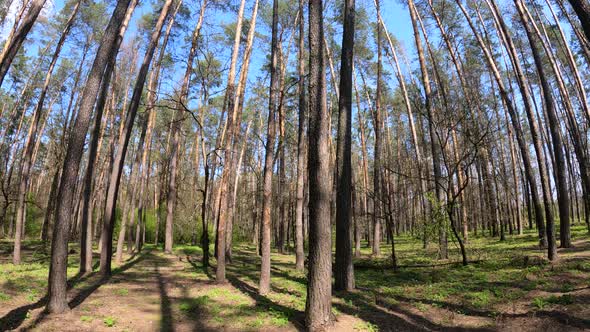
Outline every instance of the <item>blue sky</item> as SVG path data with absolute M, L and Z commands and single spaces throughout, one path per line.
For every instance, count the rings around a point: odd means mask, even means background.
M 407 9 L 396 0 L 387 0 L 382 2 L 382 15 L 390 32 L 395 35 L 405 48 L 411 47 L 413 42 L 410 19 Z M 44 13 L 50 15 L 59 11 L 63 6 L 65 0 L 47 0 L 46 8 Z M 140 4 L 134 14 L 134 20 L 140 17 L 146 12 L 152 9 L 149 5 L 150 0 L 140 0 Z M 210 25 L 214 25 L 220 23 L 228 23 L 234 20 L 236 16 L 232 17 L 232 13 L 228 13 L 221 15 L 217 15 L 212 19 L 218 22 L 206 22 Z M 357 0 L 357 6 L 362 6 L 372 11 L 374 7 L 373 0 Z M 0 31 L 0 39 L 4 39 L 11 25 L 10 21 Z M 135 24 L 132 23 L 126 37 L 128 38 L 134 34 Z M 249 9 L 252 1 L 247 1 L 246 16 L 250 16 Z M 195 0 L 185 1 L 191 5 L 199 2 Z M 17 1 L 15 1 L 12 10 L 14 16 Z M 269 1 L 263 1 L 261 5 L 269 5 Z M 213 17 L 209 16 L 210 20 Z
M 397 0 L 382 0 L 382 15 L 390 33 L 394 35 L 402 45 L 411 62 L 414 57 L 413 37 L 410 18 L 407 8 Z M 165 75 L 163 82 L 164 91 L 170 91 L 176 88 L 184 69 L 184 59 L 188 53 L 188 48 L 184 45 L 169 45 L 167 51 L 172 51 L 175 57 L 176 67 Z M 204 34 L 221 34 L 223 25 L 235 22 L 237 13 L 225 12 L 209 8 L 203 30 Z M 260 70 L 267 58 L 270 48 L 257 39 L 252 58 L 249 75 L 249 84 L 253 84 L 258 78 L 265 75 Z M 132 21 L 126 35 L 124 44 L 135 38 L 137 31 L 137 20 L 144 14 L 153 10 L 151 4 L 152 0 L 140 0 L 140 4 L 135 10 Z M 193 14 L 193 20 L 184 23 L 190 27 L 183 33 L 187 39 L 196 21 L 200 0 L 184 0 Z M 51 15 L 61 11 L 66 0 L 48 0 L 44 15 Z M 369 18 L 377 17 L 374 10 L 374 0 L 357 0 L 357 7 L 366 8 L 369 13 Z M 227 66 L 231 55 L 231 46 L 221 48 L 217 58 Z M 268 28 L 264 26 L 259 11 L 259 17 L 256 30 L 268 35 Z M 253 0 L 246 0 L 245 17 L 250 18 Z M 261 11 L 263 6 L 271 6 L 271 0 L 261 0 Z M 290 61 L 295 61 L 297 54 L 290 54 Z M 27 51 L 33 53 L 38 49 L 30 46 Z M 372 36 L 361 36 L 357 34 L 357 38 L 372 38 Z M 339 43 L 341 36 L 337 35 L 333 38 Z M 340 64 L 334 63 L 337 72 Z M 402 71 L 408 70 L 402 63 Z M 329 4 L 335 0 L 324 0 Z M 388 64 L 387 60 L 384 64 L 389 71 Z M 341 27 L 335 27 L 337 31 L 341 31 Z M 230 0 L 237 4 L 239 0 Z M 332 12 L 325 14 L 331 16 Z M 110 0 L 113 4 L 116 0 Z M 6 24 L 9 28 L 12 24 Z M 332 54 L 335 58 L 339 56 Z M 32 32 L 35 33 L 35 26 Z M 222 93 L 222 89 L 217 90 Z

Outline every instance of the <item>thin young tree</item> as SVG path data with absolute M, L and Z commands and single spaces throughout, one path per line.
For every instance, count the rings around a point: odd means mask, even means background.
M 304 39 L 305 31 L 304 6 L 304 0 L 299 0 L 299 25 L 298 48 L 298 76 L 299 80 L 298 85 L 299 102 L 298 107 L 297 155 L 296 203 L 295 230 L 295 243 L 296 269 L 300 271 L 304 270 L 304 259 L 305 261 L 303 230 L 304 200 L 304 189 L 306 145 L 305 142 L 306 110 L 305 81 L 305 44 Z
M 263 175 L 263 188 L 261 244 L 261 271 L 259 289 L 259 294 L 264 295 L 270 291 L 271 253 L 271 222 L 272 200 L 272 183 L 274 163 L 276 132 L 276 116 L 278 85 L 279 81 L 278 58 L 278 0 L 273 0 L 272 25 L 270 81 L 269 94 L 269 103 L 265 157 Z
M 235 92 L 235 79 L 237 63 L 237 59 L 239 52 L 245 0 L 242 0 L 239 8 L 236 26 L 234 42 L 232 53 L 230 68 L 228 75 L 227 87 L 224 99 L 224 111 L 227 115 L 227 120 L 223 131 L 221 140 L 224 151 L 224 165 L 220 182 L 219 203 L 219 208 L 217 224 L 216 242 L 217 244 L 216 256 L 217 262 L 216 281 L 220 283 L 225 282 L 226 248 L 226 227 L 229 222 L 230 217 L 228 211 L 230 203 L 231 191 L 231 173 L 232 169 L 231 165 L 234 158 L 233 152 L 234 150 L 233 141 L 236 127 L 235 122 L 239 122 L 233 109 Z
M 172 253 L 173 237 L 173 228 L 174 210 L 176 206 L 177 192 L 177 180 L 179 165 L 179 151 L 181 143 L 181 126 L 190 85 L 190 78 L 193 71 L 193 63 L 196 55 L 200 33 L 204 19 L 204 15 L 208 4 L 208 0 L 202 0 L 201 7 L 198 20 L 192 35 L 191 44 L 183 77 L 175 112 L 176 116 L 171 126 L 171 130 L 170 137 L 172 137 L 168 183 L 168 195 L 166 205 L 166 216 L 164 250 L 168 253 Z

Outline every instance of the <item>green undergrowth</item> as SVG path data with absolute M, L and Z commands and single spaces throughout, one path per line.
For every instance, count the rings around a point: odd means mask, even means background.
M 434 310 L 442 309 L 464 315 L 491 318 L 500 315 L 506 306 L 520 303 L 531 311 L 569 309 L 582 304 L 576 291 L 590 287 L 590 258 L 578 254 L 589 248 L 589 237 L 584 226 L 576 225 L 572 227 L 572 237 L 581 247 L 560 251 L 560 260 L 554 264 L 545 260 L 545 251 L 538 248 L 536 232 L 528 229 L 522 236 L 511 235 L 504 241 L 494 238 L 471 235 L 466 247 L 470 265 L 461 266 L 458 245 L 449 238 L 449 260 L 438 260 L 437 244 L 433 239 L 424 250 L 421 239 L 407 235 L 395 237 L 399 268 L 395 272 L 391 266 L 390 244 L 382 243 L 382 256 L 373 257 L 368 243 L 362 243 L 361 258 L 355 258 L 355 277 L 358 290 L 351 293 L 334 292 L 333 310 L 336 315 L 343 314 L 355 316 L 365 323 L 355 323 L 354 329 L 362 331 L 388 330 L 388 325 L 375 317 L 375 313 L 384 310 L 406 310 L 409 306 L 426 317 Z M 296 271 L 292 247 L 285 255 L 272 251 L 271 292 L 263 296 L 258 294 L 260 259 L 253 244 L 236 243 L 233 248 L 231 263 L 227 264 L 227 284 L 214 284 L 215 264 L 213 243 L 209 249 L 212 268 L 204 269 L 201 260 L 203 251 L 200 247 L 187 244 L 175 246 L 175 254 L 186 268 L 170 270 L 176 283 L 195 283 L 173 303 L 173 315 L 180 315 L 189 320 L 197 318 L 204 320 L 208 329 L 271 330 L 301 325 L 307 290 L 306 271 Z M 13 303 L 17 298 L 19 303 L 34 303 L 43 297 L 46 291 L 49 262 L 47 251 L 40 242 L 25 242 L 24 264 L 15 266 L 5 259 L 0 266 L 0 304 Z M 117 317 L 94 317 L 90 311 L 79 318 L 83 323 L 101 320 L 105 327 L 117 327 Z M 145 245 L 149 258 L 165 264 L 167 258 L 155 246 Z M 68 277 L 73 278 L 77 273 L 79 253 L 69 254 Z M 127 288 L 117 286 L 113 293 L 120 297 L 137 296 Z M 12 243 L 5 241 L 0 243 L 0 248 L 8 258 Z M 128 272 L 123 266 L 112 269 L 115 275 Z M 72 243 L 70 247 L 77 251 L 77 245 Z M 119 278 L 113 278 L 113 286 Z

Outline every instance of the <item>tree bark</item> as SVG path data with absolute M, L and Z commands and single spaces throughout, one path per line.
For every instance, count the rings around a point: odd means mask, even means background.
M 353 68 L 355 9 L 355 0 L 347 0 L 344 5 L 344 17 L 342 47 L 339 98 L 338 134 L 336 158 L 337 165 L 336 210 L 336 244 L 335 289 L 350 291 L 354 289 L 354 268 L 352 260 L 352 223 L 351 219 L 352 195 L 352 109 Z
M 196 54 L 200 32 L 204 19 L 205 10 L 207 6 L 208 0 L 202 0 L 199 18 L 192 35 L 191 46 L 187 59 L 187 63 L 179 95 L 179 99 L 176 106 L 176 115 L 174 121 L 171 126 L 171 135 L 172 139 L 170 155 L 170 160 L 168 184 L 168 195 L 166 205 L 167 214 L 166 212 L 164 251 L 171 254 L 173 243 L 173 226 L 174 210 L 176 206 L 177 192 L 177 188 L 176 181 L 178 173 L 179 163 L 179 151 L 181 143 L 181 129 L 182 121 L 190 84 L 190 77 L 192 73 L 194 59 Z
M 557 190 L 560 220 L 560 227 L 561 245 L 566 248 L 571 246 L 570 230 L 569 199 L 567 176 L 567 167 L 565 163 L 565 156 L 562 148 L 563 144 L 561 136 L 560 123 L 555 107 L 555 103 L 553 99 L 551 86 L 546 75 L 542 58 L 534 37 L 530 24 L 530 18 L 525 12 L 523 8 L 523 3 L 519 0 L 514 0 L 529 42 L 540 82 L 545 103 L 545 109 L 549 122 L 549 126 L 555 161 L 555 167 L 554 171 Z M 548 242 L 548 252 L 549 260 L 554 260 L 556 256 L 555 237 L 553 220 L 548 220 L 546 227 Z
M 569 0 L 569 2 L 573 8 L 577 15 L 579 19 L 585 34 L 587 42 L 590 42 L 590 1 L 586 0 Z M 563 0 L 558 0 L 559 2 Z
M 125 118 L 123 130 L 119 136 L 117 153 L 114 160 L 107 193 L 105 211 L 103 218 L 103 231 L 100 264 L 100 273 L 103 278 L 108 278 L 111 274 L 112 244 L 113 238 L 113 232 L 116 214 L 116 204 L 124 162 L 128 147 L 133 127 L 141 99 L 146 79 L 158 41 L 160 37 L 163 24 L 167 17 L 173 0 L 166 0 L 161 10 L 160 14 L 151 34 L 142 63 L 139 70 L 133 92 Z M 142 150 L 140 146 L 138 150 Z
M 430 134 L 432 158 L 434 176 L 435 196 L 438 202 L 441 202 L 442 198 L 441 186 L 442 184 L 441 180 L 442 176 L 441 172 L 440 157 L 441 149 L 438 140 L 434 123 L 435 119 L 434 109 L 432 97 L 432 93 L 428 71 L 418 27 L 417 11 L 412 0 L 408 0 L 408 4 L 414 32 L 414 37 L 418 54 L 422 76 L 422 82 L 425 93 L 425 104 L 427 112 L 429 134 Z M 448 259 L 446 227 L 443 223 L 439 223 L 438 227 L 439 235 L 439 259 Z
M 17 205 L 16 208 L 17 212 L 15 224 L 16 228 L 14 244 L 13 264 L 20 264 L 21 258 L 21 243 L 25 219 L 26 202 L 25 201 L 29 185 L 31 169 L 33 165 L 33 156 L 39 130 L 39 124 L 43 116 L 44 103 L 54 69 L 61 52 L 64 43 L 70 31 L 79 8 L 80 0 L 75 5 L 57 43 L 52 59 L 49 65 L 36 107 L 34 111 L 27 139 L 25 144 L 23 158 L 21 162 L 21 169 L 19 177 L 19 185 Z
M 263 174 L 263 188 L 261 244 L 261 272 L 259 290 L 260 295 L 265 295 L 270 291 L 271 253 L 271 222 L 272 200 L 272 183 L 274 163 L 274 158 L 276 134 L 276 116 L 278 85 L 279 81 L 278 58 L 278 0 L 273 0 L 272 26 L 270 79 L 269 96 L 269 104 L 267 130 L 267 137 L 265 151 L 265 160 Z
M 299 0 L 299 28 L 298 51 L 298 76 L 299 80 L 298 85 L 299 102 L 298 107 L 298 121 L 297 144 L 297 167 L 296 190 L 295 242 L 296 266 L 296 270 L 300 271 L 304 271 L 304 263 L 305 257 L 304 248 L 303 225 L 304 203 L 304 178 L 305 166 L 306 146 L 305 141 L 306 111 L 305 80 L 305 62 L 304 57 L 305 49 L 304 36 L 305 32 L 304 7 L 304 0 Z
M 115 57 L 118 51 L 115 47 L 129 6 L 132 0 L 119 0 L 100 44 L 86 83 L 80 104 L 80 108 L 72 129 L 64 162 L 60 185 L 57 196 L 58 205 L 53 236 L 49 277 L 49 300 L 47 306 L 48 312 L 59 313 L 69 310 L 66 295 L 68 244 L 69 230 L 71 218 L 74 189 L 76 184 L 86 136 L 88 129 L 91 115 L 97 96 L 105 67 L 111 57 Z
M 309 266 L 305 318 L 306 326 L 310 331 L 322 330 L 331 324 L 332 320 L 331 306 L 332 250 L 330 203 L 332 186 L 330 173 L 329 128 L 330 116 L 326 106 L 326 78 L 324 74 L 325 66 L 323 12 L 323 0 L 309 0 L 309 34 L 310 56 L 309 91 L 309 155 L 308 160 L 309 192 Z

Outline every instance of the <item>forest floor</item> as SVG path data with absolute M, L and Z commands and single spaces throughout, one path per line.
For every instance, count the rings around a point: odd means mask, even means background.
M 537 246 L 534 232 L 530 231 L 522 236 L 509 236 L 505 242 L 487 238 L 473 238 L 467 247 L 471 265 L 464 267 L 457 263 L 460 259 L 456 246 L 451 242 L 450 261 L 438 261 L 435 244 L 424 250 L 419 240 L 406 236 L 396 238 L 396 249 L 400 267 L 398 271 L 390 269 L 389 246 L 384 244 L 382 258 L 371 258 L 369 248 L 363 247 L 363 256 L 355 261 L 357 290 L 352 293 L 334 293 L 333 305 L 336 322 L 333 331 L 416 331 L 459 330 L 566 331 L 590 330 L 590 237 L 583 226 L 575 226 L 573 230 L 574 248 L 559 249 L 559 261 L 550 263 L 540 258 L 545 254 Z M 71 287 L 69 293 L 71 311 L 62 315 L 47 315 L 43 310 L 46 300 L 48 256 L 39 242 L 27 242 L 23 255 L 27 263 L 16 266 L 11 265 L 11 242 L 0 242 L 0 330 L 85 331 L 302 331 L 306 291 L 305 274 L 294 270 L 294 255 L 272 254 L 272 292 L 264 297 L 257 294 L 260 261 L 253 246 L 241 244 L 234 247 L 233 262 L 227 266 L 227 285 L 214 284 L 214 269 L 204 271 L 200 262 L 201 249 L 193 246 L 176 246 L 174 255 L 165 255 L 157 248 L 148 245 L 141 253 L 126 257 L 126 261 L 114 270 L 111 280 L 102 282 L 95 273 L 83 278 L 77 277 L 77 253 L 71 253 L 68 271 Z

